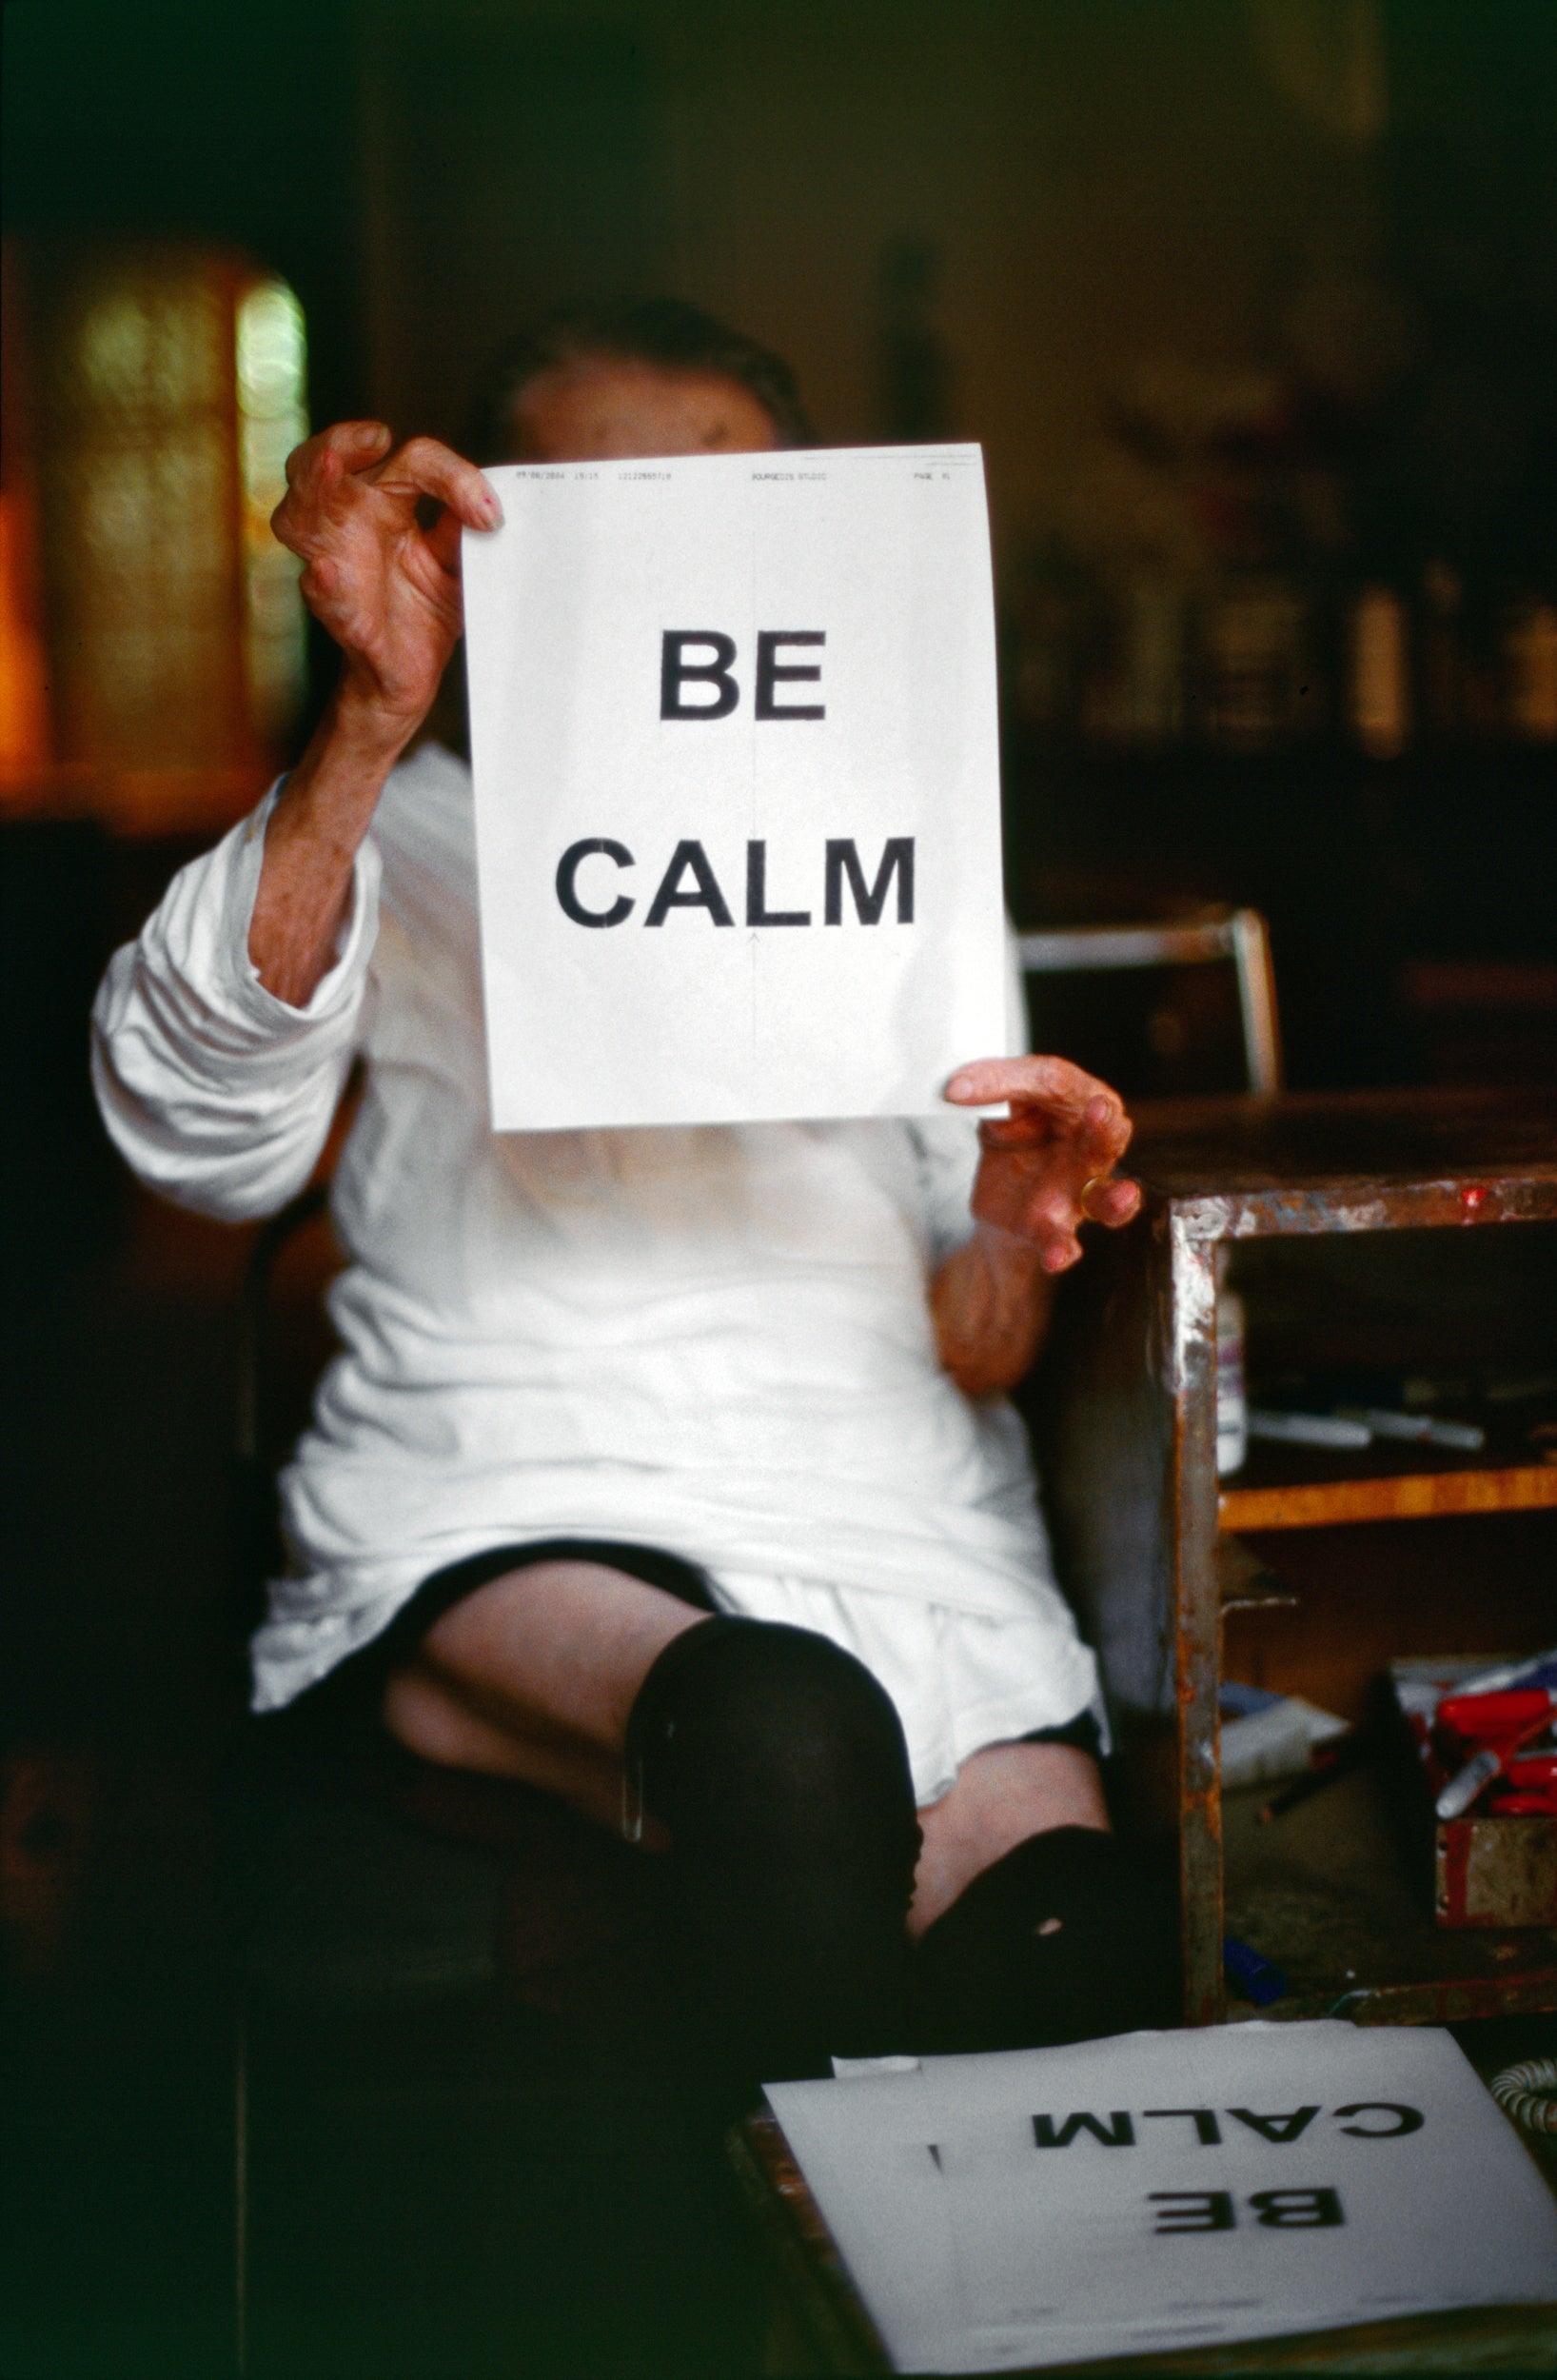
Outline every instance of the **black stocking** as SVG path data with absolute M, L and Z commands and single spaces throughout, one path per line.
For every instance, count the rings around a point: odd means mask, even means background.
M 816 1633 L 783 1624 L 718 1616 L 690 1629 L 668 1645 L 645 1677 L 630 1717 L 626 1748 L 629 1789 L 673 1836 L 662 1871 L 673 1979 L 725 2086 L 738 2096 L 761 2081 L 827 2073 L 830 2054 L 881 2054 L 906 2046 L 906 1917 L 920 1842 L 903 1732 L 891 1701 L 861 1663 Z
M 1043 2046 L 1181 2022 L 1176 1928 L 1172 1879 L 1156 1856 L 1097 1830 L 1066 1826 L 1032 1836 L 974 1879 L 955 1903 L 924 1933 L 915 1954 L 915 2048 L 951 2052 Z

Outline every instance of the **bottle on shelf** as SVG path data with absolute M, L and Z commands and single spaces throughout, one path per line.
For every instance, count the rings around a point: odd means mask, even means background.
M 1216 1279 L 1216 1414 L 1218 1476 L 1238 1472 L 1246 1459 L 1248 1444 L 1248 1412 L 1245 1382 L 1245 1312 L 1242 1299 L 1228 1284 L 1228 1249 L 1219 1244 L 1215 1252 Z
M 1536 598 L 1528 598 L 1511 606 L 1504 636 L 1507 716 L 1514 735 L 1525 742 L 1545 743 L 1557 742 L 1557 605 Z
M 1406 609 L 1396 591 L 1376 582 L 1362 588 L 1353 601 L 1349 626 L 1349 721 L 1358 743 L 1370 759 L 1398 759 L 1411 738 L 1411 713 Z
M 1290 575 L 1269 569 L 1232 573 L 1203 588 L 1196 613 L 1197 692 L 1202 732 L 1214 746 L 1230 753 L 1258 754 L 1275 751 L 1313 729 L 1322 715 L 1311 640 L 1309 601 L 1302 586 Z
M 1462 583 L 1459 572 L 1443 558 L 1429 559 L 1423 571 L 1420 657 L 1420 687 L 1424 727 L 1439 740 L 1457 736 L 1464 725 L 1466 711 L 1462 645 Z

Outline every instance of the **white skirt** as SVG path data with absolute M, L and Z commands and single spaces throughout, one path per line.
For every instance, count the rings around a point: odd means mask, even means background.
M 916 1802 L 922 1809 L 945 1795 L 962 1763 L 983 1747 L 1066 1723 L 1091 1710 L 1107 1748 L 1108 1738 L 1094 1654 L 1078 1637 L 1062 1632 L 1048 1617 L 985 1617 L 945 1605 L 810 1580 L 720 1570 L 710 1578 L 716 1601 L 729 1614 L 809 1628 L 858 1657 L 896 1704 L 907 1741 Z

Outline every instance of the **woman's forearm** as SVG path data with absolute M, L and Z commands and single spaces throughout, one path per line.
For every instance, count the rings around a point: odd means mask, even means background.
M 265 988 L 290 1006 L 304 1007 L 332 964 L 351 898 L 355 860 L 386 779 L 415 728 L 356 700 L 343 681 L 302 758 L 282 789 L 267 822 L 265 855 L 248 934 L 248 953 Z
M 1054 1279 L 1043 1267 L 1040 1249 L 1030 1240 L 980 1224 L 967 1242 L 943 1262 L 931 1282 L 930 1305 L 938 1354 L 944 1368 L 967 1395 L 978 1396 L 1009 1389 L 1023 1378 L 1041 1349 L 1052 1314 Z

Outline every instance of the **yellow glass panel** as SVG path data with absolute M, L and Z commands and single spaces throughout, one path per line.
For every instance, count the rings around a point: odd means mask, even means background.
M 254 284 L 239 301 L 236 322 L 236 367 L 243 512 L 246 673 L 251 714 L 262 738 L 284 738 L 302 694 L 305 655 L 304 608 L 297 591 L 298 561 L 274 539 L 268 521 L 286 492 L 285 466 L 288 453 L 308 435 L 305 392 L 306 344 L 303 312 L 291 288 L 277 277 Z

